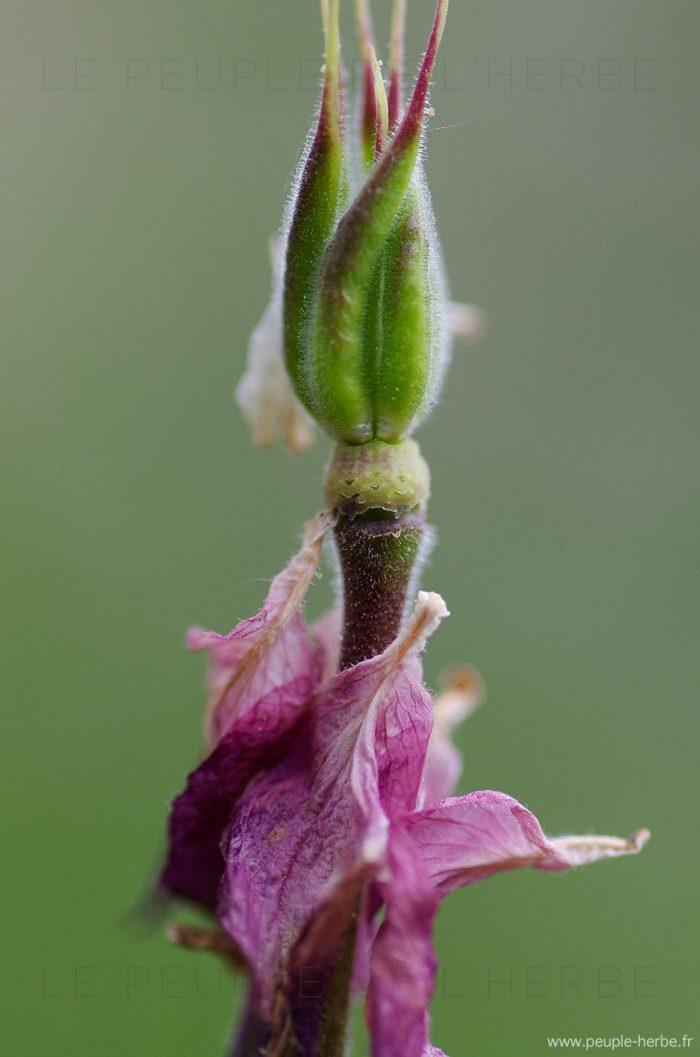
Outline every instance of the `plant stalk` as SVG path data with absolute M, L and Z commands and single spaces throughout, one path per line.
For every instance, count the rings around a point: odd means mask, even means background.
M 341 514 L 335 532 L 342 577 L 344 613 L 344 622 L 340 666 L 342 670 L 380 653 L 395 639 L 400 627 L 425 532 L 423 515 L 414 513 L 397 516 L 376 509 L 354 517 Z
M 422 514 L 391 515 L 380 509 L 353 516 L 341 512 L 335 533 L 342 579 L 344 614 L 340 666 L 343 670 L 380 653 L 395 639 L 400 629 L 425 531 Z M 318 1057 L 346 1057 L 348 1040 L 348 1021 L 351 1008 L 351 994 L 359 911 L 355 911 L 331 971 L 325 994 L 325 1004 L 319 1037 Z

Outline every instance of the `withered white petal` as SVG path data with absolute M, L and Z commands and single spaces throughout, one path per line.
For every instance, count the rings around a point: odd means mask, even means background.
M 270 249 L 273 272 L 273 292 L 268 307 L 250 337 L 246 369 L 236 389 L 236 400 L 251 430 L 254 443 L 262 447 L 272 446 L 279 438 L 289 452 L 298 453 L 308 449 L 315 441 L 312 421 L 294 394 L 284 366 L 283 348 L 280 240 L 271 240 Z
M 477 306 L 455 302 L 450 302 L 447 307 L 447 325 L 454 338 L 459 341 L 474 342 L 479 340 L 484 335 L 487 324 L 487 317 L 483 310 Z

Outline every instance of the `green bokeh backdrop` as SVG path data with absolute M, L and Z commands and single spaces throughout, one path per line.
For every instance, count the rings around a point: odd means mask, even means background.
M 314 105 L 320 22 L 314 0 L 28 1 L 4 6 L 1 54 L 3 150 L 2 521 L 5 733 L 2 744 L 5 906 L 3 1052 L 14 1057 L 217 1057 L 240 995 L 206 958 L 175 952 L 160 936 L 136 933 L 122 920 L 152 868 L 168 801 L 199 752 L 202 662 L 185 654 L 182 632 L 192 620 L 223 630 L 258 607 L 267 582 L 292 551 L 302 521 L 318 508 L 325 441 L 302 460 L 253 450 L 230 397 L 252 328 L 268 296 L 266 241 L 278 222 L 288 177 Z M 486 307 L 492 324 L 484 342 L 457 354 L 442 405 L 420 435 L 435 474 L 431 514 L 440 538 L 424 582 L 445 595 L 453 615 L 431 644 L 425 666 L 430 683 L 454 659 L 476 662 L 489 688 L 489 703 L 458 736 L 467 760 L 462 788 L 501 788 L 525 800 L 551 832 L 654 830 L 644 855 L 566 876 L 502 875 L 451 898 L 436 927 L 442 970 L 433 1009 L 435 1041 L 454 1057 L 541 1057 L 549 1035 L 700 1034 L 696 1013 L 699 855 L 693 798 L 697 768 L 698 497 L 696 225 L 691 203 L 698 157 L 691 122 L 698 12 L 682 0 L 544 1 L 534 4 L 454 1 L 436 85 L 428 167 L 454 293 Z M 430 19 L 431 2 L 414 0 L 408 50 L 416 59 Z M 328 572 L 310 602 L 318 613 L 331 596 Z M 560 993 L 561 970 L 580 987 Z

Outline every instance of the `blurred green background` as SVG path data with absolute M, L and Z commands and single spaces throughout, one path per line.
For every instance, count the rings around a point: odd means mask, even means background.
M 167 804 L 199 753 L 203 667 L 183 649 L 184 628 L 193 620 L 223 631 L 258 607 L 268 582 L 294 548 L 302 521 L 318 508 L 326 441 L 301 460 L 253 450 L 231 398 L 251 329 L 266 303 L 269 280 L 266 241 L 279 222 L 287 181 L 316 101 L 321 21 L 314 0 L 201 1 L 11 0 L 2 13 L 2 293 L 3 577 L 5 883 L 3 1053 L 17 1057 L 215 1056 L 221 1053 L 240 994 L 207 958 L 174 951 L 160 936 L 135 933 L 123 921 L 155 863 Z M 552 1035 L 697 1035 L 698 842 L 693 797 L 697 770 L 698 456 L 696 133 L 692 123 L 698 11 L 684 0 L 540 1 L 475 0 L 453 4 L 435 91 L 428 167 L 454 295 L 485 306 L 491 326 L 483 343 L 457 352 L 441 408 L 420 434 L 435 475 L 431 512 L 440 540 L 423 582 L 446 595 L 453 616 L 431 643 L 425 666 L 430 683 L 455 659 L 477 663 L 489 688 L 489 703 L 458 735 L 466 757 L 463 788 L 501 788 L 525 800 L 550 832 L 654 830 L 653 842 L 639 859 L 607 863 L 569 876 L 503 875 L 450 898 L 436 929 L 441 969 L 434 1006 L 433 1040 L 453 1057 L 541 1057 Z M 413 65 L 428 31 L 432 2 L 410 3 L 409 51 Z M 327 571 L 310 604 L 316 614 L 328 602 L 332 577 Z M 380 39 L 387 37 L 387 2 L 375 4 Z

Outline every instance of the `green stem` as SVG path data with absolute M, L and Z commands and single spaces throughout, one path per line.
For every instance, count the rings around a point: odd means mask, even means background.
M 339 953 L 330 975 L 320 1033 L 318 1051 L 320 1057 L 344 1057 L 346 1052 L 348 1020 L 351 1002 L 351 990 L 358 921 L 357 911 L 346 931 Z

